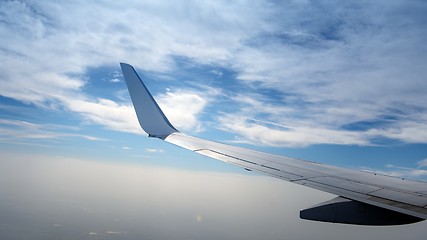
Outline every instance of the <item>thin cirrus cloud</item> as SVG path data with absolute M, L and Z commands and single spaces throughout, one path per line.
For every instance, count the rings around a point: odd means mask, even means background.
M 91 141 L 108 141 L 108 139 L 98 137 L 90 135 L 80 134 L 78 128 L 70 128 L 69 126 L 59 125 L 38 124 L 25 121 L 15 120 L 0 119 L 0 142 L 20 144 L 33 144 L 35 140 L 38 144 L 43 144 L 39 141 L 50 140 L 56 140 L 70 138 L 80 138 Z
M 424 159 L 422 160 L 417 163 L 418 167 L 423 168 L 427 167 L 427 159 Z
M 392 164 L 388 164 L 385 166 L 385 170 L 363 169 L 362 167 L 362 170 L 367 170 L 365 171 L 373 172 L 390 176 L 398 177 L 403 178 L 407 177 L 416 178 L 420 179 L 426 176 L 427 176 L 427 170 L 421 168 L 423 168 L 423 167 L 419 165 L 421 163 L 422 165 L 422 161 L 418 163 L 418 168 L 412 168 L 406 167 L 396 166 Z
M 83 91 L 88 82 L 83 78 L 90 67 L 117 66 L 117 62 L 124 60 L 137 66 L 140 70 L 170 74 L 178 70 L 176 57 L 183 58 L 195 65 L 219 66 L 236 73 L 232 76 L 240 82 L 242 90 L 250 92 L 257 88 L 274 89 L 276 101 L 270 103 L 270 109 L 283 107 L 290 111 L 269 111 L 267 116 L 257 105 L 246 106 L 246 111 L 238 112 L 237 128 L 224 118 L 217 122 L 218 128 L 230 131 L 249 142 L 277 146 L 302 146 L 321 143 L 367 145 L 373 144 L 373 139 L 386 138 L 409 143 L 427 143 L 427 111 L 425 107 L 427 85 L 423 78 L 427 72 L 424 66 L 427 32 L 424 27 L 426 5 L 421 1 L 396 1 L 392 4 L 368 1 L 343 3 L 334 1 L 313 3 L 301 2 L 280 3 L 256 1 L 250 3 L 217 1 L 154 2 L 149 1 L 101 2 L 87 2 L 63 1 L 59 4 L 49 1 L 3 1 L 0 6 L 0 35 L 9 37 L 2 39 L 0 75 L 1 85 L 0 94 L 23 102 L 51 108 L 64 108 L 79 115 L 82 119 L 114 130 L 138 133 L 138 125 L 128 101 L 118 102 L 92 95 Z M 199 118 L 204 109 L 218 103 L 202 92 L 188 91 L 176 91 L 160 95 L 160 101 L 178 128 L 200 131 L 204 129 Z M 371 125 L 363 129 L 348 129 L 356 123 L 378 122 L 384 118 L 395 119 L 384 125 Z M 258 119 L 291 127 L 291 129 L 277 129 L 254 122 L 248 123 L 247 118 Z M 192 106 L 181 114 L 169 104 L 175 100 Z M 228 99 L 237 106 L 243 104 L 230 93 Z M 254 135 L 265 132 L 272 134 L 259 138 Z M 268 96 L 264 94 L 259 97 L 261 104 Z M 236 113 L 224 111 L 227 115 Z
M 149 148 L 145 149 L 146 152 L 153 153 L 161 153 L 166 152 L 164 151 L 166 150 L 162 149 Z
M 369 143 L 366 140 L 360 137 L 359 134 L 349 131 L 342 131 L 319 128 L 301 127 L 287 127 L 286 130 L 282 130 L 265 126 L 265 124 L 254 123 L 251 119 L 244 117 L 228 116 L 230 117 L 221 117 L 219 120 L 223 129 L 227 131 L 232 131 L 237 133 L 244 138 L 239 141 L 254 144 L 260 144 L 268 146 L 275 146 L 302 147 L 318 143 L 329 144 L 344 144 L 365 145 Z

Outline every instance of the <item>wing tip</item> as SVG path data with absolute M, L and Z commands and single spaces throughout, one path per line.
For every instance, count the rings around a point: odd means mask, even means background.
M 132 65 L 126 63 L 120 62 L 124 78 L 127 85 L 136 114 L 141 127 L 151 137 L 164 138 L 173 133 L 178 131 L 170 122 L 165 115 L 147 88 L 144 83 L 136 72 Z

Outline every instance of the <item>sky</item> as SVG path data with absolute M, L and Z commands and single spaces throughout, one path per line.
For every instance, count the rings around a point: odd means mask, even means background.
M 361 1 L 118 1 L 30 1 L 7 1 L 0 1 L 0 172 L 0 235 L 12 239 L 53 237 L 67 239 L 220 239 L 281 239 L 284 235 L 296 239 L 338 239 L 344 235 L 380 239 L 420 239 L 426 223 L 394 228 L 370 228 L 310 222 L 298 219 L 299 210 L 329 199 L 334 196 L 259 175 L 204 157 L 147 137 L 138 124 L 119 65 L 122 61 L 134 66 L 173 125 L 182 132 L 204 138 L 272 153 L 365 171 L 371 171 L 404 178 L 427 180 L 427 67 L 427 28 L 427 3 L 421 0 Z

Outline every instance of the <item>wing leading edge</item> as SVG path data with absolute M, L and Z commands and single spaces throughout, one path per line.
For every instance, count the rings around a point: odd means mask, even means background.
M 396 178 L 388 176 L 336 167 L 313 162 L 295 159 L 251 150 L 194 137 L 183 134 L 173 127 L 131 65 L 120 63 L 140 125 L 151 137 L 156 137 L 194 152 L 248 169 L 288 181 L 337 195 L 339 197 L 301 211 L 299 216 L 304 219 L 319 221 L 364 225 L 396 225 L 413 223 L 427 219 L 427 183 L 423 182 Z

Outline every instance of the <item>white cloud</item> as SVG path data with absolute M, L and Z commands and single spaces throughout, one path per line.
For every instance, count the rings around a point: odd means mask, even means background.
M 63 103 L 66 107 L 72 111 L 82 115 L 84 119 L 93 123 L 99 124 L 107 127 L 114 130 L 134 133 L 139 134 L 143 133 L 140 127 L 137 119 L 135 113 L 133 106 L 120 104 L 117 103 L 108 99 L 99 99 L 95 102 L 93 101 L 81 99 L 73 99 L 63 98 Z
M 223 72 L 216 70 L 212 70 L 211 73 L 219 77 L 222 77 L 223 76 Z
M 408 121 L 401 121 L 396 124 L 390 127 L 382 129 L 374 129 L 367 131 L 367 134 L 373 137 L 378 136 L 388 137 L 388 138 L 401 140 L 402 142 L 413 143 L 427 143 L 427 123 L 416 122 Z
M 197 117 L 201 112 L 207 104 L 208 100 L 200 96 L 198 93 L 189 91 L 178 91 L 174 92 L 167 92 L 166 94 L 156 97 L 159 105 L 165 114 L 175 127 L 179 129 L 186 130 L 202 131 L 202 126 Z
M 421 168 L 427 167 L 427 158 L 423 160 L 422 160 L 417 163 L 417 166 Z
M 116 78 L 113 78 L 108 81 L 112 83 L 117 83 L 122 82 L 120 79 Z
M 156 149 L 152 148 L 148 148 L 144 150 L 148 151 L 146 152 L 153 153 L 163 153 L 164 151 L 164 149 Z

